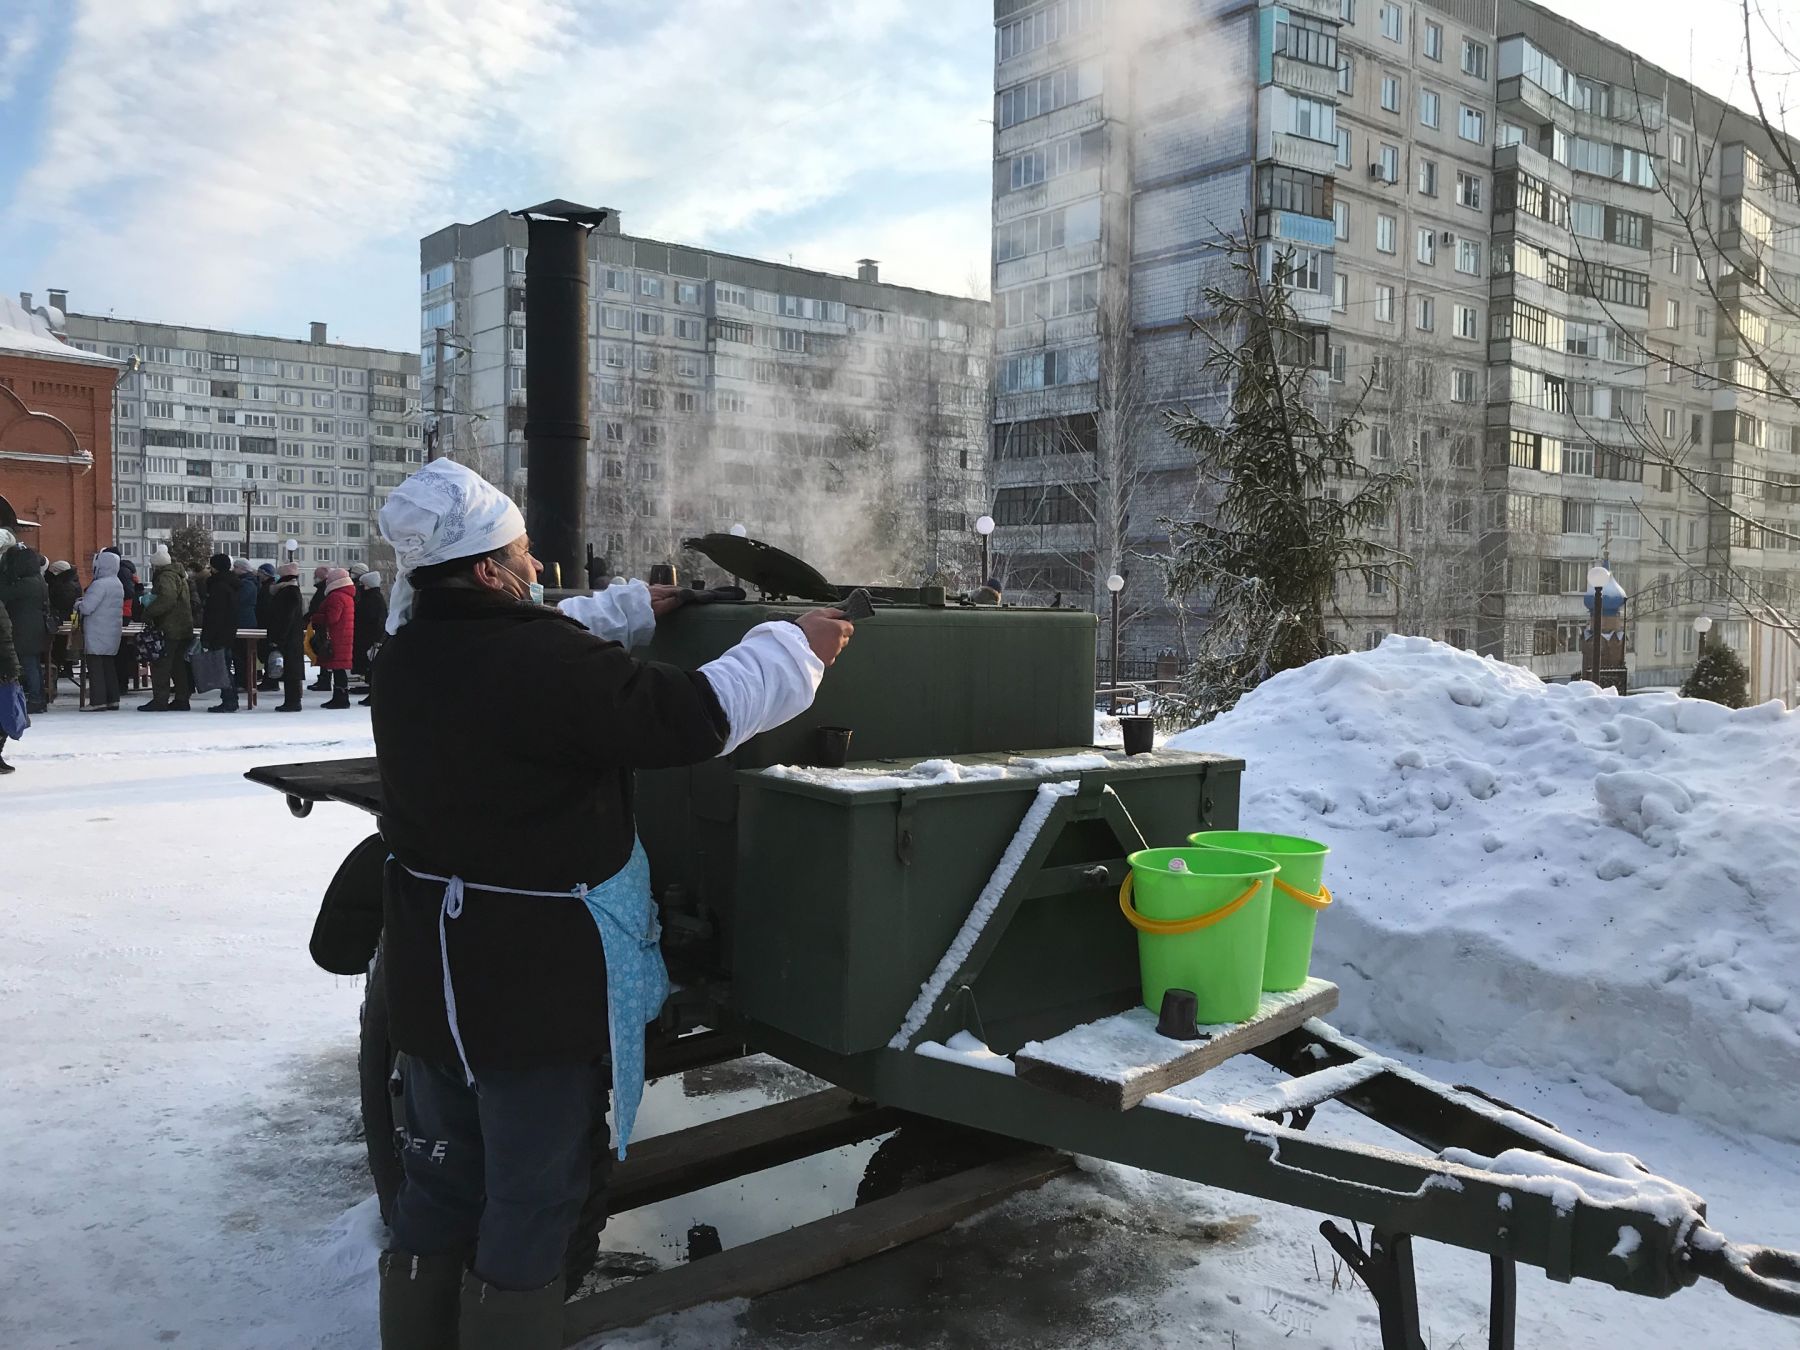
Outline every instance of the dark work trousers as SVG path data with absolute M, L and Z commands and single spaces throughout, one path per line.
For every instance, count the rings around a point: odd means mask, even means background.
M 282 649 L 283 665 L 282 685 L 285 705 L 301 706 L 305 675 L 305 666 L 302 648 L 298 642 L 289 647 Z
M 483 1072 L 471 1088 L 458 1067 L 434 1065 L 407 1055 L 402 1060 L 407 1141 L 402 1153 L 404 1175 L 391 1226 L 394 1249 L 414 1256 L 472 1249 L 474 1274 L 500 1290 L 536 1290 L 563 1276 L 567 1247 L 594 1180 L 596 1162 L 608 1167 L 605 1124 L 611 1073 L 605 1062 Z
M 187 704 L 191 696 L 191 673 L 186 654 L 193 641 L 190 637 L 169 638 L 163 655 L 152 664 L 152 679 L 153 701 L 159 704 Z
M 86 662 L 89 679 L 88 698 L 89 703 L 104 706 L 118 705 L 121 693 L 116 660 L 113 656 L 94 656 Z

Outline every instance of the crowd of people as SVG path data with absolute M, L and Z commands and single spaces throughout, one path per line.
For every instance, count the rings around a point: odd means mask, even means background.
M 0 686 L 18 683 L 27 715 L 46 711 L 51 681 L 78 679 L 78 663 L 87 683 L 84 711 L 119 711 L 122 693 L 148 665 L 152 695 L 140 712 L 190 712 L 196 684 L 220 694 L 206 712 L 235 713 L 247 688 L 284 694 L 276 712 L 302 712 L 304 690 L 327 693 L 322 709 L 349 709 L 354 694 L 367 706 L 372 657 L 385 636 L 387 604 L 382 575 L 361 565 L 314 568 L 310 596 L 303 590 L 301 568 L 214 554 L 207 569 L 184 567 L 160 544 L 151 555 L 147 583 L 135 563 L 111 546 L 94 557 L 86 586 L 70 561 L 52 561 L 0 529 Z M 265 633 L 253 646 L 239 636 L 248 629 Z M 317 677 L 305 684 L 309 662 Z M 0 773 L 12 772 L 0 757 Z

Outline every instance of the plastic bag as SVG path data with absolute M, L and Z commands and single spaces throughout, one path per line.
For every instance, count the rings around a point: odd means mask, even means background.
M 203 650 L 196 650 L 190 659 L 194 691 L 203 693 L 223 689 L 230 680 L 229 657 L 225 650 Z
M 31 724 L 21 683 L 17 681 L 0 683 L 0 733 L 11 739 L 20 739 Z

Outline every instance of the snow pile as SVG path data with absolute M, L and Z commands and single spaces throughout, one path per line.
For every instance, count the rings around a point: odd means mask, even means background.
M 1735 711 L 1662 692 L 1620 698 L 1585 684 L 1547 686 L 1528 672 L 1417 638 L 1391 638 L 1374 651 L 1330 658 L 1270 680 L 1218 721 L 1171 738 L 1169 747 L 1244 757 L 1242 825 L 1315 837 L 1333 848 L 1325 879 L 1338 901 L 1321 917 L 1314 973 L 1344 986 L 1338 1022 L 1407 1050 L 1609 1081 L 1659 1107 L 1800 1141 L 1800 913 L 1800 720 L 1775 704 Z
M 871 792 L 891 790 L 912 790 L 967 782 L 1036 779 L 1111 767 L 1118 761 L 1099 752 L 1036 758 L 1016 755 L 1003 764 L 988 762 L 965 763 L 946 758 L 925 760 L 903 769 L 852 767 L 836 768 L 778 765 L 758 771 L 765 777 L 795 781 L 846 792 Z

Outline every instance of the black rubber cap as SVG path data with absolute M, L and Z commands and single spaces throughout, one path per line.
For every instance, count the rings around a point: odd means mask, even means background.
M 1197 1026 L 1197 999 L 1194 993 L 1185 989 L 1171 988 L 1164 992 L 1156 1031 L 1162 1036 L 1180 1040 L 1193 1040 L 1201 1038 Z

